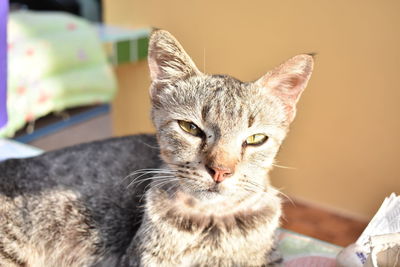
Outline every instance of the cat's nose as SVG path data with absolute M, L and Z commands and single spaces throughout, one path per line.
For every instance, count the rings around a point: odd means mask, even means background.
M 227 178 L 233 175 L 233 171 L 231 168 L 225 167 L 221 167 L 209 166 L 207 165 L 205 166 L 208 172 L 216 183 L 220 183 L 226 179 Z

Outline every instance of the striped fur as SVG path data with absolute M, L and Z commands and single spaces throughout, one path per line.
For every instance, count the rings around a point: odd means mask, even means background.
M 111 139 L 72 147 L 28 159 L 10 160 L 0 164 L 0 266 L 24 266 L 28 267 L 55 266 L 261 266 L 280 264 L 276 255 L 274 233 L 279 224 L 281 210 L 279 192 L 270 185 L 268 173 L 273 167 L 274 159 L 295 115 L 295 106 L 311 74 L 313 61 L 310 55 L 300 55 L 290 59 L 255 82 L 243 82 L 226 75 L 208 75 L 200 72 L 178 42 L 167 31 L 157 30 L 151 37 L 149 47 L 149 65 L 152 82 L 150 92 L 152 103 L 152 118 L 157 131 L 156 136 L 142 135 Z M 198 135 L 191 135 L 178 125 L 180 120 L 192 123 L 201 130 Z M 255 134 L 267 135 L 266 142 L 257 146 L 246 143 L 246 139 Z

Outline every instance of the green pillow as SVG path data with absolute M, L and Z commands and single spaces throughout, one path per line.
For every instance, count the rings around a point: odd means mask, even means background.
M 8 94 L 7 98 L 8 122 L 0 131 L 0 137 L 12 137 L 18 129 L 22 128 L 26 123 L 55 111 L 61 111 L 65 109 L 78 106 L 109 102 L 113 97 L 117 88 L 116 81 L 113 71 L 107 60 L 104 50 L 94 26 L 83 19 L 66 13 L 56 12 L 43 12 L 21 11 L 10 14 L 8 26 Z

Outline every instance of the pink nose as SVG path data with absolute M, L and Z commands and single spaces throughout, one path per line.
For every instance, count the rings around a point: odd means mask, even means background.
M 225 167 L 221 167 L 207 166 L 207 165 L 205 166 L 208 172 L 216 183 L 220 183 L 230 176 L 232 176 L 233 172 L 234 171 L 229 168 Z

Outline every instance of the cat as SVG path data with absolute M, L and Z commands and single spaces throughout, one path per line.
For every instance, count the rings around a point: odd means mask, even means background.
M 313 56 L 304 54 L 293 57 L 254 82 L 242 82 L 227 75 L 209 75 L 201 73 L 176 39 L 166 30 L 155 30 L 150 37 L 148 58 L 151 80 L 150 94 L 152 105 L 151 114 L 157 135 L 140 135 L 109 139 L 75 146 L 26 159 L 10 159 L 0 164 L 0 266 L 265 266 L 279 263 L 279 259 L 270 260 L 274 248 L 274 237 L 281 215 L 281 201 L 278 191 L 270 184 L 268 175 L 280 146 L 296 113 L 296 103 L 307 84 L 313 68 Z

